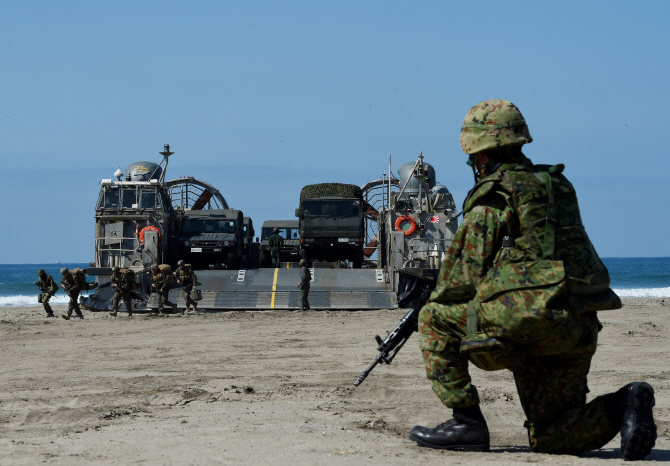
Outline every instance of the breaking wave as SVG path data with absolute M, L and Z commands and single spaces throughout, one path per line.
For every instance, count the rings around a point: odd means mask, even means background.
M 636 297 L 639 298 L 661 298 L 670 297 L 670 287 L 666 287 L 662 288 L 644 288 L 622 289 L 612 289 L 619 297 L 624 298 Z
M 0 297 L 0 307 L 13 307 L 42 306 L 37 300 L 37 295 L 19 295 L 15 296 L 10 296 Z M 64 295 L 56 295 L 50 299 L 49 303 L 53 305 L 59 305 L 68 304 L 69 301 L 69 297 Z

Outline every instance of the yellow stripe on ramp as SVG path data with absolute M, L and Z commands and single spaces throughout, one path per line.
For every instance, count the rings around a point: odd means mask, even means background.
M 278 274 L 279 268 L 275 268 L 272 288 L 271 305 L 271 309 L 274 309 L 275 305 L 275 301 L 276 289 Z

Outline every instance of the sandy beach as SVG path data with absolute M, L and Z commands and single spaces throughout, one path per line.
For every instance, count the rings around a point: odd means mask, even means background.
M 618 436 L 603 449 L 577 457 L 531 453 L 512 377 L 507 371 L 489 373 L 471 369 L 491 431 L 492 453 L 468 453 L 437 451 L 418 447 L 406 437 L 415 424 L 434 426 L 451 416 L 438 400 L 428 384 L 415 335 L 390 366 L 379 366 L 358 389 L 351 383 L 377 354 L 373 336 L 391 330 L 406 311 L 311 311 L 307 312 L 259 311 L 180 314 L 164 317 L 142 315 L 113 318 L 104 313 L 84 312 L 85 320 L 45 319 L 43 309 L 36 307 L 0 308 L 0 447 L 2 464 L 255 464 L 259 465 L 374 464 L 404 465 L 409 464 L 621 464 Z M 649 460 L 670 462 L 670 364 L 667 359 L 670 343 L 669 299 L 628 299 L 621 310 L 600 313 L 603 329 L 589 379 L 590 397 L 610 392 L 633 380 L 649 381 L 656 390 L 655 413 L 659 437 Z M 57 316 L 65 311 L 64 306 L 53 306 Z

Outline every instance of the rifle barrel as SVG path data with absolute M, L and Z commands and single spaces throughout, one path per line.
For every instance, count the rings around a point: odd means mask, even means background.
M 360 374 L 354 382 L 354 386 L 358 386 L 364 381 L 374 368 L 381 361 L 383 354 L 379 354 L 375 359 L 369 367 L 364 371 Z

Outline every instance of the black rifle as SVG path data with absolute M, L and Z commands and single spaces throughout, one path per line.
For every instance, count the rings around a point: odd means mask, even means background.
M 47 288 L 39 284 L 39 282 L 35 282 L 36 286 L 44 293 L 45 293 L 49 292 Z
M 429 282 L 418 279 L 415 283 L 422 282 L 417 291 L 421 291 L 420 297 L 410 302 L 411 310 L 402 318 L 400 322 L 388 336 L 383 340 L 377 334 L 375 337 L 378 347 L 379 354 L 368 368 L 360 374 L 354 382 L 354 386 L 359 386 L 379 363 L 390 364 L 398 352 L 403 346 L 409 338 L 418 328 L 418 318 L 420 310 L 426 303 L 436 284 L 436 277 Z

